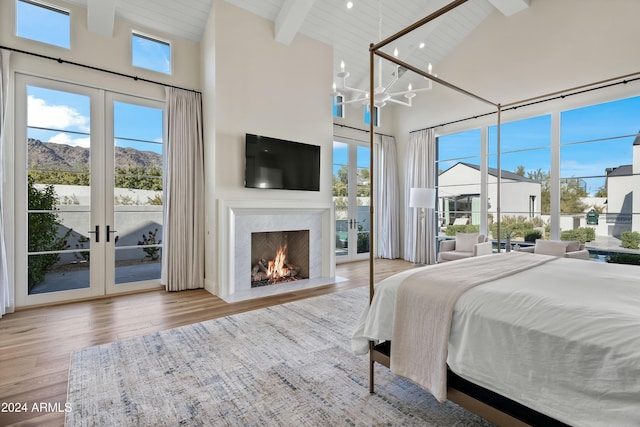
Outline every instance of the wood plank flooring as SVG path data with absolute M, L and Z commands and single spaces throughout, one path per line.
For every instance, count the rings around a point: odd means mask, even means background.
M 69 365 L 72 352 L 85 347 L 122 340 L 184 325 L 315 296 L 368 285 L 369 281 L 369 261 L 337 265 L 336 275 L 350 279 L 339 283 L 306 290 L 229 304 L 204 290 L 196 290 L 172 293 L 161 291 L 154 291 L 17 311 L 0 319 L 0 410 L 0 426 L 60 426 L 64 424 L 64 407 L 66 399 Z M 415 265 L 401 260 L 376 260 L 375 275 L 377 281 Z M 13 403 L 27 404 L 27 412 L 7 412 Z M 39 412 L 32 409 L 34 404 L 46 403 L 48 407 Z

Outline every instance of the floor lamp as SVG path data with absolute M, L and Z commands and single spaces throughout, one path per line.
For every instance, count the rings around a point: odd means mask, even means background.
M 420 220 L 423 224 L 424 236 L 424 260 L 420 260 L 416 255 L 416 263 L 428 264 L 427 253 L 427 242 L 428 235 L 426 225 L 426 209 L 435 209 L 436 193 L 434 188 L 410 188 L 409 206 L 412 208 L 416 208 L 420 209 Z

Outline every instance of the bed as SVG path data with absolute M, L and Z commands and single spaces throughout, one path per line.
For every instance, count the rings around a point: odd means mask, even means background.
M 441 401 L 456 396 L 459 390 L 513 418 L 492 418 L 496 422 L 511 425 L 515 419 L 534 424 L 563 424 L 586 426 L 640 426 L 640 283 L 636 266 L 611 264 L 514 252 L 484 256 L 417 268 L 397 274 L 377 284 L 373 299 L 362 315 L 353 336 L 352 345 L 354 352 L 361 354 L 371 351 L 372 362 L 377 361 L 423 386 Z M 423 291 L 410 288 L 423 281 L 423 287 L 443 288 L 465 280 L 472 284 L 457 296 L 450 315 L 450 330 L 446 331 L 448 322 L 430 318 L 425 306 L 429 304 L 429 290 L 422 296 L 415 296 Z M 437 327 L 446 333 L 444 393 L 417 374 L 414 365 L 432 357 L 434 344 L 430 336 Z M 394 363 L 394 359 L 406 358 L 410 367 L 408 371 Z M 440 377 L 439 366 L 426 363 Z M 402 339 L 410 343 L 399 346 L 394 345 Z M 480 271 L 495 271 L 479 278 Z M 427 324 L 426 328 L 406 321 Z M 410 310 L 418 312 L 416 318 L 411 314 Z M 506 403 L 494 404 L 502 398 Z M 425 334 L 427 345 L 421 342 Z

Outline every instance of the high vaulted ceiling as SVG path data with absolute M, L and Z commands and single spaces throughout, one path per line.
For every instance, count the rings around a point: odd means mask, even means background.
M 347 0 L 224 0 L 230 3 L 274 22 L 274 39 L 283 44 L 291 44 L 299 33 L 332 46 L 334 53 L 334 69 L 337 74 L 343 59 L 350 74 L 348 85 L 365 88 L 369 73 L 369 45 L 389 36 L 448 4 L 451 0 L 352 0 L 354 7 L 347 9 Z M 87 8 L 89 29 L 107 36 L 113 32 L 114 16 L 156 31 L 199 42 L 201 38 L 214 0 L 66 0 Z M 429 63 L 433 64 L 433 73 L 437 74 L 438 64 L 485 19 L 496 10 L 507 16 L 527 8 L 530 0 L 470 0 L 461 6 L 404 37 L 390 47 L 389 55 L 396 47 L 400 59 L 425 70 Z M 424 86 L 424 80 L 415 76 L 405 76 L 397 85 L 413 83 L 415 88 Z M 389 64 L 384 66 L 381 77 L 385 82 L 392 79 L 396 68 Z

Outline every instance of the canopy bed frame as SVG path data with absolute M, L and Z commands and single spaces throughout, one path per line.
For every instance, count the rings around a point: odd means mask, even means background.
M 599 85 L 607 86 L 613 82 L 626 83 L 626 79 L 639 80 L 640 72 L 624 75 L 526 99 L 503 104 L 489 100 L 444 80 L 382 51 L 385 46 L 467 2 L 469 0 L 456 0 L 384 40 L 370 46 L 370 78 L 369 93 L 375 93 L 375 75 L 374 57 L 377 56 L 451 89 L 495 108 L 497 131 L 497 170 L 501 171 L 500 157 L 501 121 L 503 111 L 559 98 L 572 94 L 585 92 Z M 493 392 L 468 381 L 448 370 L 446 398 L 498 425 L 516 426 L 521 425 L 567 425 L 548 416 L 533 410 L 506 397 Z M 369 392 L 374 393 L 375 385 L 375 363 L 391 368 L 391 341 L 369 341 Z M 497 193 L 496 208 L 498 243 L 500 248 L 500 229 L 501 205 L 500 198 L 501 172 L 497 173 Z M 375 250 L 370 250 L 369 271 L 370 278 L 369 295 L 369 305 L 374 299 L 374 270 Z M 374 144 L 374 121 L 370 120 L 370 145 Z M 375 171 L 371 170 L 370 198 L 374 199 L 373 176 Z M 375 226 L 371 226 L 370 234 L 371 243 L 375 242 L 374 236 Z M 370 202 L 370 216 L 374 218 L 374 204 Z M 371 164 L 375 165 L 371 149 Z M 373 96 L 369 107 L 373 110 Z

